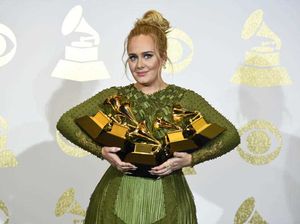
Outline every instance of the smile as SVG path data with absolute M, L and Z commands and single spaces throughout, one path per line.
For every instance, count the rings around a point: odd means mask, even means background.
M 136 72 L 137 75 L 141 77 L 145 76 L 147 72 Z

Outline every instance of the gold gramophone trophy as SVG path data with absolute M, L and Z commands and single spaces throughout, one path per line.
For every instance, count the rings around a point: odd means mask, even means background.
M 154 124 L 154 128 L 158 128 L 175 129 L 175 130 L 167 132 L 165 136 L 165 140 L 163 148 L 167 157 L 172 157 L 173 153 L 178 151 L 182 151 L 190 153 L 200 148 L 208 141 L 214 138 L 225 130 L 225 129 L 216 124 L 211 124 L 206 122 L 203 117 L 199 111 L 189 111 L 183 108 L 179 105 L 174 105 L 172 112 L 173 122 L 177 123 L 181 122 L 184 118 L 189 117 L 193 117 L 189 120 L 189 124 L 184 128 L 171 122 L 169 122 L 161 118 L 157 118 Z
M 166 137 L 166 141 L 169 146 L 171 154 L 172 153 L 176 151 L 192 151 L 197 149 L 199 147 L 189 138 L 187 137 L 191 136 L 194 133 L 193 130 L 185 128 L 184 129 L 177 125 L 177 130 L 172 132 L 167 133 Z M 195 112 L 189 111 L 188 111 L 177 104 L 173 106 L 172 115 L 174 122 L 178 123 L 180 122 L 185 118 L 191 116 L 195 117 L 200 116 L 200 112 L 196 111 Z
M 180 126 L 167 121 L 162 118 L 156 118 L 156 120 L 154 123 L 154 128 L 158 129 L 160 128 L 171 129 L 175 129 L 167 132 L 165 136 L 164 142 L 164 146 L 163 146 L 165 153 L 165 155 L 168 159 L 168 157 L 172 157 L 173 153 L 177 151 L 186 151 L 191 150 L 199 148 L 198 147 L 192 140 L 185 137 L 184 135 L 184 131 Z M 174 114 L 174 109 L 173 111 L 173 116 Z
M 84 131 L 95 141 L 99 144 L 103 146 L 108 146 L 123 147 L 126 141 L 126 134 L 129 128 L 121 124 L 119 116 L 114 117 L 110 115 L 106 115 L 104 112 L 100 111 L 96 115 L 92 116 L 84 116 L 77 119 L 75 121 L 80 128 Z M 105 102 L 106 104 L 110 104 L 114 109 L 118 111 L 120 106 L 120 96 L 114 96 L 109 98 Z
M 183 108 L 182 109 L 180 105 L 175 105 L 173 108 L 173 119 L 177 122 L 188 116 L 192 116 L 192 118 L 188 120 L 190 122 L 185 128 L 183 131 L 183 135 L 187 138 L 193 141 L 197 146 L 197 148 L 201 148 L 204 144 L 216 137 L 224 131 L 226 130 L 226 129 L 214 123 L 207 123 L 206 121 L 199 111 L 188 111 Z M 188 152 L 191 152 L 195 150 L 195 148 L 191 148 Z
M 140 164 L 153 166 L 158 164 L 157 155 L 161 147 L 161 143 L 154 137 L 148 129 L 145 121 L 138 122 L 131 110 L 130 103 L 125 102 L 120 105 L 119 109 L 116 114 L 121 118 L 121 121 L 124 126 L 128 127 L 127 138 L 129 142 L 125 144 L 123 149 L 120 152 L 121 156 L 125 162 L 130 162 L 136 164 Z
M 216 124 L 207 123 L 199 111 L 187 111 L 179 105 L 174 105 L 172 113 L 174 122 L 167 121 L 158 116 L 153 124 L 155 129 L 165 128 L 169 130 L 162 139 L 156 139 L 148 129 L 145 120 L 138 121 L 131 110 L 131 106 L 129 102 L 121 102 L 121 96 L 117 95 L 109 97 L 105 100 L 104 104 L 109 105 L 114 113 L 107 115 L 100 110 L 95 116 L 86 116 L 76 119 L 76 123 L 93 139 L 99 144 L 103 146 L 112 146 L 122 148 L 117 153 L 121 160 L 135 164 L 139 168 L 131 173 L 133 176 L 155 177 L 147 171 L 152 167 L 161 164 L 173 156 L 173 153 L 177 151 L 192 152 L 202 147 L 208 141 L 226 130 Z M 182 128 L 178 123 L 187 117 L 193 117 L 187 122 L 181 122 L 186 124 Z

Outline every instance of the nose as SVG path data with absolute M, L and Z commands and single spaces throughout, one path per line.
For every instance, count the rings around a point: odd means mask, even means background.
M 138 59 L 137 66 L 138 69 L 143 69 L 144 68 L 144 64 L 142 59 Z

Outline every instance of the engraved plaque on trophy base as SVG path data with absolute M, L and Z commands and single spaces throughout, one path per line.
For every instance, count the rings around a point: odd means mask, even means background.
M 151 144 L 139 143 L 135 143 L 134 150 L 133 152 L 129 152 L 125 157 L 124 160 L 125 162 L 129 162 L 135 164 L 141 164 L 153 166 L 157 165 L 157 155 L 156 148 L 157 150 L 157 145 Z
M 184 152 L 195 150 L 199 147 L 194 143 L 194 141 L 190 139 L 184 138 L 183 134 L 181 130 L 175 130 L 177 131 L 168 132 L 166 136 L 166 138 L 167 146 L 171 155 L 175 152 L 186 151 Z

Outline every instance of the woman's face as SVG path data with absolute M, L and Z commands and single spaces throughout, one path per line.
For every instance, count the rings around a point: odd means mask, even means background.
M 149 35 L 141 35 L 132 37 L 128 44 L 128 62 L 130 70 L 133 76 L 137 83 L 148 86 L 151 85 L 160 84 L 161 80 L 161 69 L 163 62 L 163 60 L 159 58 L 159 53 L 155 45 L 153 38 Z

